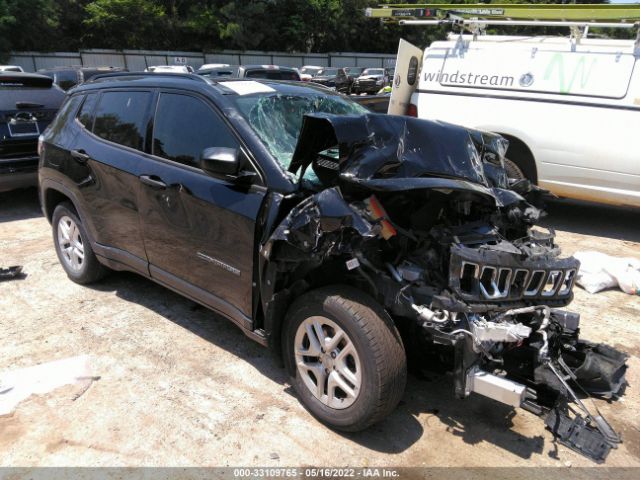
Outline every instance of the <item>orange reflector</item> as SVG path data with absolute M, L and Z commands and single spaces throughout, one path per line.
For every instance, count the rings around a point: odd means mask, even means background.
M 386 218 L 388 218 L 387 214 L 383 207 L 377 198 L 373 195 L 365 200 L 366 205 L 369 212 L 371 216 L 374 220 L 382 219 L 381 223 L 382 229 L 381 234 L 384 239 L 388 240 L 397 234 L 396 229 L 392 225 Z

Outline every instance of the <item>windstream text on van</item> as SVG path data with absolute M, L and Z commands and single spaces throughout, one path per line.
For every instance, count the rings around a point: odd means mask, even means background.
M 435 72 L 424 72 L 424 80 L 427 82 L 431 82 L 435 81 L 442 84 L 478 85 L 483 85 L 509 87 L 513 86 L 515 77 L 502 75 L 475 74 L 472 72 L 461 73 L 459 70 L 453 73 L 442 72 L 442 70 Z

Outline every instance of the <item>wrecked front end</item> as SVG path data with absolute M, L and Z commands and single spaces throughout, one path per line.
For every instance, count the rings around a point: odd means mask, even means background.
M 303 199 L 293 207 L 262 247 L 264 305 L 267 317 L 279 314 L 277 306 L 310 286 L 331 283 L 354 284 L 377 299 L 420 347 L 450 361 L 457 397 L 464 398 L 473 392 L 545 416 L 545 422 L 562 443 L 600 463 L 621 440 L 597 410 L 588 409 L 583 400 L 591 395 L 613 398 L 623 389 L 626 356 L 613 348 L 579 340 L 580 315 L 563 309 L 571 302 L 579 263 L 574 257 L 562 257 L 553 232 L 534 226 L 543 214 L 540 203 L 544 192 L 525 181 L 509 185 L 502 163 L 508 143 L 499 136 L 446 124 L 404 117 L 380 115 L 350 116 L 314 115 L 305 118 L 290 170 L 299 175 Z

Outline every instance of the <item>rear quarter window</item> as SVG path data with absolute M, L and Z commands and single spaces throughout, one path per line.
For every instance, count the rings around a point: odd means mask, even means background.
M 93 122 L 93 114 L 98 98 L 98 93 L 91 93 L 87 94 L 81 107 L 78 113 L 77 119 L 83 126 L 89 130 L 93 129 L 92 128 Z
M 102 94 L 95 115 L 93 133 L 106 140 L 125 146 L 143 151 L 147 119 L 147 112 L 151 97 L 151 92 L 135 91 L 120 91 L 118 92 L 106 92 Z
M 55 72 L 54 80 L 57 85 L 64 90 L 68 90 L 74 86 L 78 84 L 78 73 L 74 70 L 70 70 L 68 71 L 63 71 Z
M 58 135 L 63 129 L 69 120 L 73 118 L 79 106 L 83 99 L 83 95 L 74 95 L 67 98 L 61 107 L 49 128 L 52 135 Z

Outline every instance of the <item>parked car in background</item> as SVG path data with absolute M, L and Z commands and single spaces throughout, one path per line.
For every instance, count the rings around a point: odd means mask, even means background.
M 352 83 L 355 79 L 361 75 L 361 74 L 365 69 L 365 67 L 345 67 L 345 70 Z
M 64 92 L 54 84 L 51 78 L 41 75 L 18 72 L 0 72 L 0 192 L 36 185 L 38 157 L 37 147 L 38 137 L 53 119 L 65 96 Z
M 159 65 L 157 66 L 149 66 L 144 70 L 145 72 L 168 73 L 190 73 L 194 72 L 193 67 L 186 65 Z
M 23 68 L 19 66 L 11 65 L 0 65 L 0 72 L 24 72 Z
M 345 68 L 325 67 L 318 71 L 318 72 L 312 79 L 313 82 L 330 88 L 333 88 L 337 91 L 343 93 L 349 93 L 351 89 L 351 81 L 347 73 Z
M 199 67 L 198 70 L 206 70 L 220 68 L 228 67 L 232 66 L 230 64 L 220 63 L 213 63 L 209 64 L 204 64 Z
M 354 82 L 351 89 L 352 93 L 359 94 L 363 93 L 372 94 L 376 93 L 391 81 L 387 69 L 383 68 L 366 68 Z
M 68 66 L 64 67 L 57 67 L 38 70 L 38 73 L 52 78 L 54 83 L 62 89 L 66 91 L 73 87 L 86 81 L 97 75 L 105 73 L 120 72 L 128 71 L 125 68 L 108 66 L 91 67 L 73 66 Z
M 223 67 L 215 67 L 204 69 L 198 69 L 195 73 L 198 75 L 214 79 L 223 78 L 225 77 L 230 78 L 238 76 L 238 66 L 232 66 L 228 65 Z
M 301 80 L 300 75 L 296 69 L 291 67 L 272 65 L 244 65 L 239 67 L 238 72 L 238 78 L 250 78 L 276 80 L 284 80 L 299 81 Z
M 313 66 L 307 65 L 299 69 L 299 73 L 302 81 L 309 81 L 324 67 L 318 66 Z

